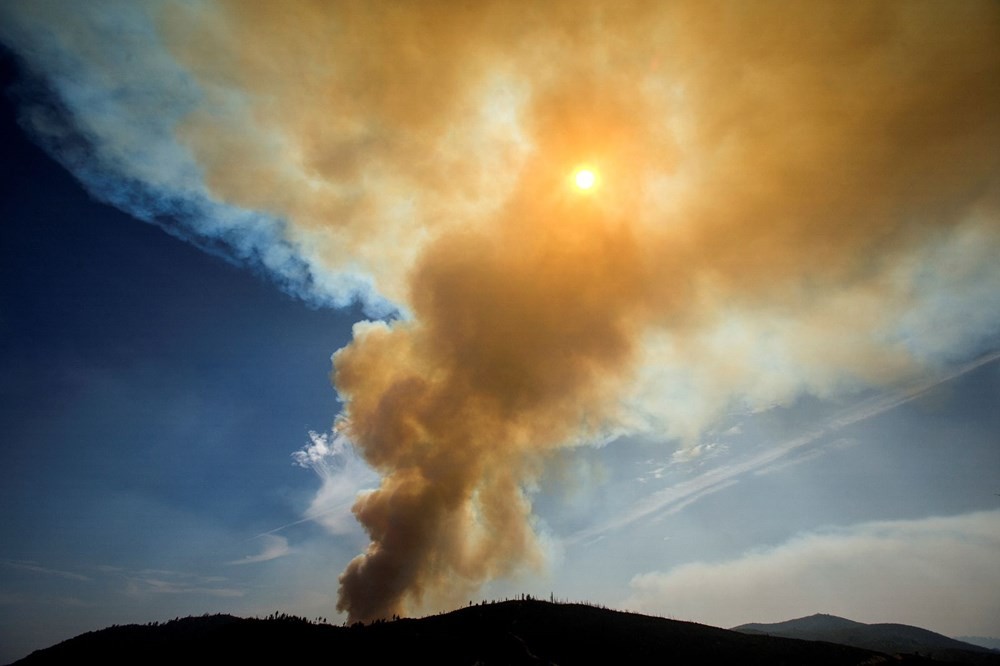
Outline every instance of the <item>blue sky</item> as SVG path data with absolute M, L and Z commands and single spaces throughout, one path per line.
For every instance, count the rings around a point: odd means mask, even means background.
M 460 77 L 439 89 L 441 108 L 464 85 L 491 100 L 481 115 L 442 116 L 460 130 L 436 134 L 435 104 L 409 100 L 401 117 L 391 95 L 361 101 L 315 135 L 307 68 L 299 86 L 211 69 L 198 48 L 238 48 L 213 33 L 176 41 L 189 15 L 156 13 L 172 3 L 109 3 L 67 18 L 57 3 L 12 3 L 5 11 L 3 70 L 0 326 L 2 444 L 0 453 L 0 662 L 100 626 L 211 612 L 265 615 L 275 610 L 342 621 L 339 575 L 353 565 L 362 594 L 346 598 L 351 613 L 400 603 L 417 613 L 527 591 L 724 626 L 828 612 L 867 622 L 906 622 L 951 635 L 1000 635 L 1000 412 L 1000 317 L 998 313 L 996 116 L 983 120 L 960 105 L 935 110 L 971 129 L 930 137 L 943 166 L 912 145 L 880 144 L 877 155 L 797 135 L 787 160 L 801 166 L 815 152 L 828 160 L 830 188 L 801 199 L 768 179 L 783 171 L 755 153 L 759 123 L 721 137 L 714 126 L 670 124 L 683 176 L 615 120 L 630 113 L 630 88 L 602 68 L 543 76 L 509 53 L 483 89 Z M 371 541 L 350 510 L 358 492 L 377 487 L 364 523 L 377 534 L 379 501 L 414 496 L 405 455 L 427 444 L 431 453 L 415 466 L 442 488 L 459 488 L 469 519 L 423 499 L 401 515 L 437 537 L 400 548 L 391 535 L 378 542 L 386 558 L 357 559 Z M 541 206 L 538 188 L 564 186 L 535 162 L 542 146 L 565 179 L 582 157 L 605 168 L 594 192 Z M 382 590 L 372 562 L 403 568 L 410 557 L 428 596 Z M 827 228 L 778 221 L 841 203 L 869 226 Z M 712 64 L 696 75 L 672 70 L 693 104 L 724 80 Z M 593 105 L 549 141 L 548 111 L 579 95 Z M 954 58 L 1000 68 L 995 52 L 979 53 L 974 28 L 960 22 L 951 28 L 971 45 Z M 772 214 L 777 235 L 746 233 L 736 209 Z M 221 9 L 204 26 L 252 32 L 269 17 L 235 18 Z M 353 63 L 402 95 L 412 91 L 359 54 Z M 652 227 L 683 213 L 716 235 Z M 855 183 L 852 170 L 875 175 L 896 159 L 900 181 Z M 590 76 L 626 92 L 597 103 L 585 94 Z M 330 139 L 338 165 L 294 158 Z M 351 123 L 367 113 L 382 123 L 358 144 Z M 905 114 L 922 92 L 867 109 Z M 615 170 L 628 162 L 642 188 L 615 186 Z M 121 60 L 92 47 L 120 33 Z M 729 197 L 695 195 L 714 179 L 728 187 Z M 748 84 L 776 118 L 789 110 Z M 687 145 L 730 147 L 703 160 Z M 978 91 L 988 111 L 999 97 L 995 84 Z M 286 94 L 295 122 L 267 102 Z M 735 46 L 748 71 L 771 71 Z M 548 28 L 526 38 L 548 54 Z M 628 20 L 607 17 L 607 31 L 636 29 Z M 337 382 L 331 380 L 331 355 L 344 347 Z M 580 221 L 537 234 L 545 219 Z M 488 554 L 482 571 L 468 561 L 478 547 Z M 932 132 L 937 117 L 901 128 Z M 420 568 L 435 557 L 447 560 L 443 572 Z M 659 288 L 660 281 L 694 284 L 689 291 Z M 430 145 L 437 162 L 411 161 Z M 394 427 L 415 422 L 423 440 Z M 763 138 L 784 140 L 780 123 Z M 837 129 L 864 134 L 862 121 Z M 276 49 L 276 62 L 302 55 Z M 413 390 L 418 378 L 444 382 Z M 529 187 L 516 174 L 540 174 Z
M 290 454 L 308 442 L 308 430 L 328 430 L 338 406 L 329 379 L 329 354 L 347 341 L 354 313 L 308 308 L 254 277 L 107 206 L 94 202 L 64 170 L 27 142 L 14 123 L 12 106 L 5 100 L 3 203 L 3 404 L 2 565 L 3 657 L 9 659 L 57 640 L 113 622 L 143 621 L 193 612 L 192 603 L 206 611 L 231 607 L 255 583 L 249 570 L 224 564 L 264 550 L 257 534 L 300 519 L 316 485 L 312 473 L 294 465 Z M 156 594 L 141 581 L 162 578 L 186 592 Z M 316 533 L 306 523 L 290 533 Z M 337 580 L 332 567 L 324 584 Z

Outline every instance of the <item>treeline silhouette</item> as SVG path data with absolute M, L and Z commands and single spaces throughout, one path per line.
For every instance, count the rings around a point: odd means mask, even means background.
M 257 615 L 244 619 L 255 620 L 264 620 L 274 622 L 284 622 L 314 625 L 329 624 L 327 618 L 319 616 L 312 619 L 287 613 L 280 611 L 275 611 L 268 615 L 262 617 Z M 182 619 L 178 616 L 166 621 L 154 621 L 141 625 L 124 625 L 114 624 L 109 627 L 111 629 L 122 627 L 142 626 L 147 627 L 158 627 L 183 621 L 188 621 L 195 618 L 234 617 L 226 614 L 217 614 L 205 613 L 200 616 L 188 616 Z
M 352 663 L 517 664 L 686 664 L 735 663 L 751 665 L 810 664 L 817 666 L 853 666 L 865 663 L 928 664 L 938 663 L 918 657 L 897 659 L 868 650 L 832 644 L 750 635 L 703 625 L 610 610 L 591 604 L 536 600 L 525 593 L 523 599 L 485 600 L 458 610 L 417 619 L 398 617 L 345 627 L 277 611 L 265 617 L 240 618 L 229 615 L 205 615 L 142 625 L 124 625 L 88 633 L 32 654 L 16 664 L 28 666 L 76 663 L 123 664 L 150 663 L 308 663 L 323 654 L 341 663 Z
M 466 607 L 483 606 L 520 601 L 525 602 L 542 601 L 528 593 L 521 593 L 519 597 L 507 597 L 495 599 L 482 599 L 477 602 L 470 600 Z M 554 593 L 550 593 L 548 602 L 552 604 L 565 604 L 580 605 L 605 610 L 612 610 L 603 604 L 587 601 L 573 601 L 555 597 Z M 395 614 L 389 618 L 377 618 L 367 622 L 357 621 L 349 626 L 358 627 L 380 624 L 391 621 L 397 621 L 405 617 Z M 455 611 L 439 611 L 437 615 L 445 615 Z M 630 613 L 631 611 L 623 610 L 617 612 Z M 347 626 L 346 619 L 341 626 Z M 326 619 L 322 618 L 325 624 Z

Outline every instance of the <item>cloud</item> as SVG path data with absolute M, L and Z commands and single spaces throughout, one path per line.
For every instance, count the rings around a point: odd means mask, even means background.
M 78 573 L 50 568 L 41 566 L 34 562 L 28 561 L 0 560 L 0 564 L 9 567 L 40 574 L 60 577 L 73 580 L 84 581 L 88 581 L 93 580 L 89 577 Z
M 971 628 L 985 635 L 998 633 L 1000 612 L 1000 567 L 995 556 L 1000 543 L 1000 510 L 904 521 L 874 522 L 801 534 L 780 545 L 722 562 L 685 564 L 665 572 L 650 572 L 632 578 L 632 593 L 620 607 L 728 627 L 749 622 L 775 622 L 823 612 L 865 622 L 901 622 L 951 634 Z
M 1000 329 L 1000 63 L 995 46 L 1000 10 L 995 3 L 801 3 L 484 2 L 468 12 L 449 2 L 144 2 L 71 3 L 22 1 L 0 4 L 0 35 L 43 82 L 46 95 L 28 95 L 23 116 L 34 135 L 98 197 L 257 270 L 314 304 L 341 305 L 360 298 L 375 316 L 399 307 L 399 319 L 356 324 L 353 342 L 335 355 L 333 380 L 344 405 L 340 431 L 382 480 L 352 507 L 372 543 L 342 574 L 339 606 L 355 618 L 370 619 L 425 606 L 448 606 L 488 579 L 543 565 L 545 556 L 533 524 L 530 491 L 557 449 L 607 441 L 610 434 L 644 431 L 694 447 L 727 410 L 762 410 L 807 393 L 823 397 L 904 383 L 994 349 Z M 571 172 L 584 162 L 600 173 L 598 186 L 584 195 L 568 185 Z M 324 507 L 354 490 L 327 480 Z M 341 514 L 331 510 L 328 528 L 343 530 Z
M 624 512 L 607 521 L 592 525 L 572 535 L 565 540 L 566 544 L 587 543 L 597 535 L 622 528 L 643 519 L 660 514 L 669 515 L 680 511 L 702 498 L 731 486 L 746 474 L 766 474 L 826 453 L 826 448 L 843 448 L 855 443 L 841 439 L 836 440 L 823 449 L 815 449 L 802 453 L 803 449 L 818 440 L 843 428 L 872 418 L 922 396 L 936 387 L 987 364 L 996 362 L 1000 357 L 1000 352 L 994 352 L 952 368 L 945 375 L 924 378 L 899 387 L 895 391 L 883 392 L 839 411 L 828 419 L 799 436 L 770 444 L 761 450 L 734 462 L 717 465 L 702 473 L 651 493 Z M 694 457 L 679 451 L 671 457 L 673 463 L 684 462 L 698 457 L 704 447 L 696 447 Z
M 304 520 L 313 520 L 321 524 L 332 534 L 345 534 L 358 528 L 350 510 L 359 494 L 377 485 L 378 476 L 358 455 L 348 439 L 341 432 L 328 433 L 309 432 L 311 443 L 293 455 L 296 465 L 314 470 L 323 483 L 310 504 Z
M 261 552 L 255 555 L 248 555 L 241 559 L 228 562 L 227 564 L 234 565 L 239 565 L 256 563 L 270 561 L 296 552 L 290 547 L 286 538 L 279 535 L 266 534 L 256 538 L 263 540 Z
M 169 580 L 164 577 L 156 577 L 139 575 L 126 578 L 126 594 L 136 596 L 151 594 L 180 595 L 201 595 L 227 598 L 244 596 L 245 591 L 239 588 L 231 587 L 222 587 L 210 584 L 215 581 L 202 579 L 190 580 Z M 171 572 L 162 572 L 168 574 Z

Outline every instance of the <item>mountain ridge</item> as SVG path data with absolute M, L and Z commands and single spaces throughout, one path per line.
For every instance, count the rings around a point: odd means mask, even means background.
M 1000 651 L 1000 638 L 983 636 L 968 636 L 964 635 L 953 637 L 957 640 L 975 645 L 989 649 L 993 651 Z
M 939 663 L 919 656 L 908 655 L 898 658 L 851 646 L 748 634 L 699 624 L 605 609 L 587 605 L 527 600 L 474 604 L 448 613 L 416 619 L 398 619 L 344 627 L 313 623 L 302 618 L 280 615 L 265 619 L 248 619 L 225 615 L 178 619 L 163 624 L 119 626 L 85 634 L 29 655 L 15 664 L 19 666 L 95 662 L 104 664 L 188 662 L 193 663 L 245 660 L 258 664 L 272 659 L 284 663 L 315 658 L 320 653 L 347 662 L 430 661 L 437 664 L 585 664 L 608 663 L 652 664 L 673 663 L 805 664 L 837 666 L 886 663 L 910 665 Z
M 737 626 L 731 630 L 754 635 L 764 635 L 804 640 L 823 641 L 858 647 L 888 654 L 921 654 L 938 660 L 978 664 L 1000 664 L 1000 655 L 984 647 L 954 639 L 923 628 L 897 623 L 877 623 L 867 624 L 832 615 L 821 613 L 776 623 L 750 623 Z

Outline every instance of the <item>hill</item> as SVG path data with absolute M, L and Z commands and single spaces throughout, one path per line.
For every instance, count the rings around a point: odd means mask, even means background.
M 889 654 L 918 654 L 931 657 L 937 660 L 975 664 L 1000 664 L 1000 656 L 983 647 L 961 641 L 924 629 L 908 625 L 887 623 L 866 624 L 831 615 L 819 614 L 772 624 L 751 623 L 734 627 L 733 630 L 749 634 L 801 639 L 813 641 L 824 641 L 868 649 Z
M 141 663 L 231 663 L 246 659 L 249 663 L 313 661 L 318 656 L 335 663 L 373 663 L 498 664 L 708 664 L 712 663 L 846 665 L 887 663 L 900 664 L 934 664 L 920 656 L 895 659 L 862 648 L 758 635 L 577 604 L 558 604 L 528 600 L 478 605 L 431 617 L 378 622 L 365 626 L 337 627 L 285 616 L 267 620 L 238 618 L 226 615 L 187 618 L 156 625 L 119 626 L 85 634 L 32 654 L 16 663 L 20 666 L 74 663 L 128 664 Z
M 957 636 L 955 639 L 968 643 L 982 647 L 984 647 L 994 651 L 1000 651 L 1000 638 L 993 637 L 973 636 Z

